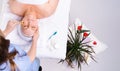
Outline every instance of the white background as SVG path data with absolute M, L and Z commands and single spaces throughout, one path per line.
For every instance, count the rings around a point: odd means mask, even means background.
M 70 19 L 70 24 L 72 24 L 75 19 L 76 18 L 80 18 L 83 23 L 89 28 L 90 28 L 95 35 L 99 40 L 104 42 L 104 43 L 108 45 L 108 47 L 105 51 L 100 53 L 96 56 L 97 62 L 97 63 L 93 61 L 88 66 L 86 65 L 83 66 L 82 71 L 119 71 L 120 69 L 120 51 L 120 30 L 119 32 L 120 28 L 120 0 L 72 0 L 71 4 Z M 44 70 L 42 71 L 78 71 L 70 68 L 69 68 L 64 64 L 57 64 L 58 61 L 57 60 L 45 59 L 40 60 L 43 61 L 42 63 Z
M 80 18 L 83 23 L 89 28 L 90 28 L 97 38 L 101 41 L 102 41 L 108 45 L 108 48 L 103 52 L 102 52 L 96 56 L 97 62 L 96 64 L 94 61 L 89 64 L 88 66 L 84 65 L 82 69 L 82 71 L 119 71 L 120 69 L 120 51 L 119 53 L 120 49 L 120 33 L 119 29 L 120 31 L 120 0 L 72 0 L 71 4 L 70 19 L 70 24 L 72 24 L 75 19 L 76 18 Z M 77 71 L 77 70 L 69 68 L 64 62 L 64 64 L 60 64 L 56 63 L 60 60 L 52 59 L 41 59 L 41 64 L 43 68 L 43 71 Z M 1 6 L 0 8 L 1 10 Z
M 77 17 L 79 17 L 86 26 L 89 27 L 96 36 L 98 39 L 102 41 L 108 45 L 108 48 L 103 52 L 99 54 L 98 53 L 97 59 L 98 63 L 93 62 L 88 66 L 83 67 L 83 71 L 120 71 L 120 60 L 119 62 L 120 58 L 120 30 L 119 32 L 120 28 L 120 0 L 72 0 L 71 10 L 70 14 L 70 18 L 71 22 Z

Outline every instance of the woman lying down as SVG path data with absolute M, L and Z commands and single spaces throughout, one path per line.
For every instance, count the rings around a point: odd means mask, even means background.
M 21 19 L 20 22 L 15 22 L 20 24 L 17 26 L 17 34 L 19 35 L 18 38 L 21 37 L 19 38 L 23 40 L 20 41 L 24 41 L 21 43 L 28 44 L 27 42 L 31 42 L 32 38 L 33 35 L 35 31 L 38 27 L 38 20 L 41 19 L 51 16 L 55 11 L 58 5 L 59 0 L 9 0 L 8 3 L 10 10 L 12 13 L 17 15 L 20 16 Z M 19 41 L 16 41 L 16 43 L 18 42 L 19 44 Z M 15 33 L 14 35 L 16 35 Z
M 34 0 L 36 1 L 32 0 L 34 1 L 26 0 L 27 1 L 23 0 L 9 0 L 8 2 L 10 10 L 12 13 L 17 15 L 23 18 L 20 20 L 22 20 L 21 25 L 19 28 L 22 29 L 22 34 L 25 36 L 29 37 L 33 36 L 34 31 L 35 31 L 38 26 L 37 21 L 38 23 L 38 19 L 40 19 L 48 17 L 54 13 L 57 7 L 59 0 Z M 19 32 L 21 31 L 20 29 Z
M 18 23 L 15 22 L 17 21 L 9 21 L 7 25 L 5 30 L 3 31 L 0 30 L 0 71 L 39 71 L 37 70 L 42 71 L 40 70 L 39 69 L 40 62 L 38 58 L 34 58 L 36 57 L 36 49 L 37 41 L 39 34 L 37 33 L 39 33 L 38 29 L 35 30 L 32 39 L 32 44 L 29 51 L 27 53 L 23 50 L 17 45 L 12 43 L 7 39 L 4 38 L 9 34 L 9 33 L 13 31 L 13 30 L 16 26 Z

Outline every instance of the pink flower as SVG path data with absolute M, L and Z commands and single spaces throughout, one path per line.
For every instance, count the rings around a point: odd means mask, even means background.
M 78 26 L 77 29 L 77 30 L 81 30 L 82 28 L 82 26 Z
M 88 35 L 88 33 L 84 32 L 83 35 L 85 37 L 89 36 Z
M 93 41 L 93 45 L 97 45 L 97 42 L 95 41 Z

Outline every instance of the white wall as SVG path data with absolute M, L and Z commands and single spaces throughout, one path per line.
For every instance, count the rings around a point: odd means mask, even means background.
M 119 53 L 120 47 L 119 49 L 120 45 L 119 46 L 120 42 L 120 30 L 119 32 L 120 28 L 119 29 L 120 25 L 120 0 L 74 0 L 74 1 L 72 0 L 71 12 L 70 17 L 71 22 L 77 17 L 79 17 L 83 22 L 83 23 L 87 25 L 87 27 L 89 27 L 99 39 L 100 40 L 107 44 L 109 48 L 103 52 L 98 55 L 97 57 L 98 59 L 97 58 L 98 63 L 93 62 L 88 66 L 90 67 L 85 66 L 83 69 L 83 71 L 119 71 L 120 69 L 120 60 L 119 62 L 120 58 L 120 51 Z
M 94 61 L 90 63 L 91 64 L 87 66 L 85 65 L 82 70 L 83 71 L 119 71 L 120 69 L 120 57 L 119 53 L 120 55 L 119 49 L 120 51 L 119 39 L 120 41 L 120 31 L 119 33 L 120 27 L 119 29 L 120 25 L 120 0 L 72 0 L 70 15 L 70 23 L 72 24 L 74 19 L 78 17 L 79 17 L 86 26 L 89 27 L 96 36 L 98 39 L 102 41 L 108 45 L 108 49 L 101 53 L 96 56 L 97 62 L 96 64 Z M 42 59 L 43 62 L 42 63 L 44 70 L 42 71 L 77 71 L 67 67 L 65 64 L 57 64 L 58 61 L 56 60 L 46 59 Z

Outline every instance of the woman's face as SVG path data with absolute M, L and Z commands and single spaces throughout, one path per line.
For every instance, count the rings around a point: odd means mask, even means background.
M 32 16 L 26 16 L 28 17 L 24 17 L 21 24 L 21 29 L 24 35 L 29 37 L 33 36 L 33 35 L 38 28 L 38 20 Z

